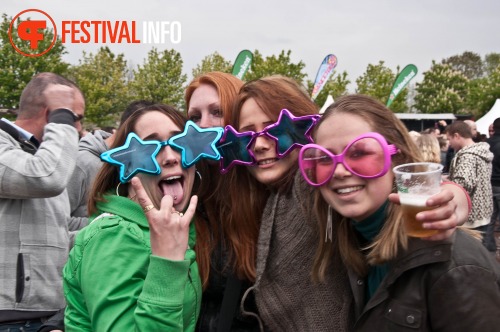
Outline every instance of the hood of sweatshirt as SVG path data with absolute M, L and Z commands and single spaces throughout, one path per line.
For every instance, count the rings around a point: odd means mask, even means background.
M 484 142 L 479 142 L 463 148 L 458 151 L 457 154 L 472 154 L 482 159 L 486 162 L 490 163 L 493 159 L 493 154 L 490 150 L 490 147 L 488 143 Z
M 104 140 L 112 135 L 105 131 L 101 130 L 97 130 L 92 134 L 87 134 L 80 140 L 79 145 L 79 151 L 85 151 L 90 153 L 98 157 L 100 157 L 101 154 L 109 149 L 109 148 Z

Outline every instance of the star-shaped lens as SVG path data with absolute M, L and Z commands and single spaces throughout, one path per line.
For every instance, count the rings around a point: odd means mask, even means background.
M 160 141 L 144 141 L 138 137 L 135 133 L 129 133 L 125 143 L 123 146 L 107 151 L 101 154 L 101 159 L 106 162 L 119 166 L 120 170 L 120 180 L 122 183 L 126 183 L 135 175 L 139 172 L 154 174 L 160 174 L 160 167 L 156 159 L 156 157 L 161 147 Z
M 295 148 L 313 142 L 310 133 L 317 120 L 320 116 L 316 115 L 309 115 L 296 117 L 286 109 L 283 109 L 276 123 L 271 125 L 266 128 L 267 133 L 273 137 L 277 142 L 276 146 L 278 158 L 282 158 Z
M 163 142 L 162 145 L 170 144 L 181 152 L 182 167 L 188 168 L 202 158 L 217 160 L 219 160 L 221 156 L 216 146 L 216 144 L 223 134 L 224 130 L 220 127 L 207 128 L 203 129 L 199 127 L 193 121 L 188 121 L 182 133 L 172 137 L 168 142 Z
M 252 140 L 254 132 L 246 132 L 240 133 L 234 129 L 231 125 L 227 125 L 225 128 L 224 134 L 217 146 L 218 149 L 221 155 L 220 166 L 222 174 L 227 173 L 235 164 L 246 165 L 254 165 L 255 162 L 248 150 L 248 146 Z

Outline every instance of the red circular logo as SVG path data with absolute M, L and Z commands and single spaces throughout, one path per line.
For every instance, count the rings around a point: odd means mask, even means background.
M 11 22 L 8 32 L 10 43 L 17 52 L 25 56 L 32 57 L 38 57 L 47 53 L 54 45 L 57 39 L 57 29 L 54 20 L 44 11 L 37 9 L 27 9 L 16 15 Z M 29 48 L 32 50 L 38 50 L 38 53 L 28 53 L 23 51 L 15 43 L 12 36 L 14 24 L 21 15 L 28 12 L 36 12 L 41 14 L 48 18 L 52 25 L 54 34 L 51 44 L 44 50 L 39 50 L 39 42 L 44 40 L 44 35 L 43 30 L 47 30 L 47 20 L 44 19 L 20 21 L 17 27 L 17 36 L 23 41 L 29 42 Z

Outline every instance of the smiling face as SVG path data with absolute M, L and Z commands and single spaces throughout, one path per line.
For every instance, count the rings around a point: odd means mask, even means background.
M 197 124 L 201 128 L 217 127 L 224 126 L 223 115 L 221 109 L 219 97 L 216 88 L 208 84 L 202 84 L 193 92 L 189 101 L 188 118 Z
M 261 183 L 268 185 L 278 182 L 283 178 L 297 161 L 298 153 L 298 148 L 290 153 L 283 159 L 277 159 L 276 142 L 272 139 L 265 135 L 255 138 L 251 148 L 257 162 L 257 165 L 249 167 L 250 173 Z M 248 98 L 241 107 L 239 124 L 239 128 L 237 128 L 239 132 L 250 131 L 258 132 L 263 130 L 268 125 L 275 123 L 261 108 L 253 98 Z
M 162 172 L 158 175 L 152 175 L 140 173 L 136 176 L 139 176 L 145 189 L 155 206 L 159 208 L 162 197 L 166 195 L 172 196 L 174 200 L 174 208 L 178 211 L 182 211 L 186 208 L 191 196 L 191 191 L 193 186 L 195 173 L 195 167 L 185 169 L 181 167 L 181 154 L 169 146 L 165 146 L 159 152 L 157 156 L 157 160 Z M 134 132 L 143 140 L 152 140 L 165 141 L 174 135 L 183 131 L 166 115 L 157 111 L 150 111 L 141 116 L 135 124 Z
M 388 196 L 391 193 L 394 176 L 391 170 L 381 177 L 372 179 L 365 179 L 357 176 L 348 171 L 340 162 L 336 167 L 332 178 L 320 188 L 320 192 L 327 203 L 334 209 L 344 216 L 359 221 L 363 220 L 371 215 L 386 201 Z M 368 123 L 360 117 L 349 113 L 337 113 L 326 118 L 319 126 L 316 133 L 315 140 L 316 144 L 320 145 L 336 155 L 341 153 L 348 144 L 355 138 L 365 133 L 374 131 Z

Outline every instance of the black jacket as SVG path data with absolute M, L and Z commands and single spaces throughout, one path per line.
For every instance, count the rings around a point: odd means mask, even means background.
M 494 158 L 492 162 L 492 173 L 491 182 L 492 186 L 499 187 L 500 187 L 500 133 L 496 133 L 488 139 L 487 142 L 490 146 L 490 151 L 494 154 Z
M 350 281 L 356 304 L 356 320 L 355 331 L 451 331 L 479 331 L 484 332 L 499 331 L 500 323 L 500 266 L 478 240 L 460 230 L 456 230 L 453 241 L 441 242 L 433 242 L 410 239 L 409 249 L 403 253 L 391 264 L 391 268 L 370 300 L 364 305 L 365 281 L 350 272 Z
M 211 259 L 211 270 L 207 289 L 203 291 L 200 313 L 196 328 L 196 332 L 221 332 L 219 329 L 219 320 L 224 319 L 233 321 L 229 323 L 231 332 L 255 332 L 259 331 L 258 321 L 251 317 L 246 317 L 242 315 L 239 305 L 245 291 L 252 285 L 248 280 L 242 280 L 238 288 L 231 291 L 238 291 L 238 294 L 233 294 L 229 296 L 236 296 L 236 301 L 232 304 L 234 312 L 233 317 L 221 317 L 222 313 L 222 304 L 224 300 L 224 296 L 228 296 L 226 293 L 229 278 L 235 278 L 231 271 L 227 266 L 228 262 L 228 258 L 219 243 L 218 247 L 213 251 Z M 251 311 L 257 311 L 253 295 L 252 293 L 247 304 Z

